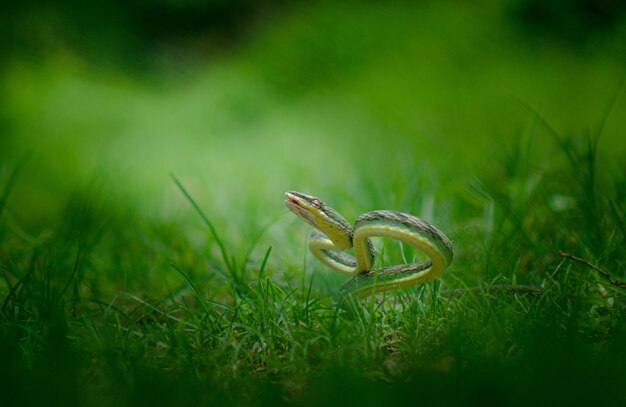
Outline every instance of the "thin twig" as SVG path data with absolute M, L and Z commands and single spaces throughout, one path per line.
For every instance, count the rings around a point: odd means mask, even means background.
M 605 278 L 611 284 L 622 289 L 626 288 L 626 282 L 613 278 L 610 274 L 594 264 L 584 259 L 575 256 L 569 253 L 564 252 L 560 251 L 559 254 L 562 257 L 568 258 L 583 264 L 595 270 Z

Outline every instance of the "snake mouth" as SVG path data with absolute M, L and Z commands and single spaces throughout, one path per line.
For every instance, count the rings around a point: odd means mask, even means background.
M 284 203 L 291 211 L 299 215 L 301 214 L 304 208 L 299 200 L 296 195 L 290 192 L 286 192 L 285 194 L 285 198 Z
M 289 208 L 290 205 L 294 205 L 300 207 L 302 207 L 303 206 L 301 201 L 297 195 L 290 191 L 285 193 L 285 198 L 286 198 L 284 202 Z
M 285 204 L 291 204 L 300 206 L 298 201 L 295 199 L 288 197 L 285 201 L 284 200 Z
M 287 208 L 297 215 L 306 218 L 307 216 L 307 212 L 305 208 L 296 200 L 290 199 L 286 199 L 284 202 Z
M 285 199 L 284 203 L 289 210 L 308 223 L 313 227 L 318 228 L 314 220 L 314 215 L 307 209 L 305 204 L 306 202 L 295 193 L 290 191 L 285 193 Z

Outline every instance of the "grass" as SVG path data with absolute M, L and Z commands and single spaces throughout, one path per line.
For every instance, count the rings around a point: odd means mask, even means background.
M 559 248 L 569 248 L 607 268 L 616 278 L 624 275 L 624 233 L 619 227 L 626 201 L 607 179 L 594 180 L 602 194 L 583 193 L 591 178 L 578 179 L 581 172 L 598 165 L 590 150 L 571 150 L 570 166 L 542 176 L 555 182 L 536 184 L 529 181 L 528 150 L 515 151 L 520 161 L 509 160 L 502 179 L 480 184 L 481 192 L 493 205 L 483 214 L 465 219 L 465 225 L 485 221 L 492 224 L 484 239 L 461 246 L 457 236 L 455 268 L 444 280 L 448 286 L 473 286 L 460 278 L 482 268 L 485 278 L 480 285 L 522 282 L 541 286 L 542 294 L 478 291 L 447 297 L 440 296 L 441 281 L 384 298 L 361 301 L 338 301 L 336 287 L 313 285 L 326 270 L 315 267 L 300 280 L 271 262 L 272 246 L 260 258 L 236 256 L 177 178 L 173 179 L 207 225 L 209 244 L 220 249 L 204 258 L 180 230 L 163 226 L 157 231 L 135 219 L 115 220 L 101 231 L 90 210 L 92 202 L 69 203 L 80 222 L 69 231 L 58 230 L 35 244 L 17 244 L 5 229 L 3 239 L 3 274 L 6 290 L 1 309 L 4 399 L 13 403 L 98 404 L 268 404 L 288 402 L 301 405 L 356 403 L 371 405 L 387 402 L 482 403 L 486 399 L 503 404 L 552 403 L 623 403 L 626 397 L 621 384 L 625 378 L 624 292 L 587 267 L 557 257 Z M 164 252 L 172 258 L 170 275 L 165 287 L 150 278 L 149 256 Z M 114 296 L 101 295 L 101 279 L 121 280 L 119 273 L 130 273 Z M 581 188 L 564 210 L 552 200 L 574 188 Z M 99 265 L 113 269 L 109 276 L 87 275 Z M 11 175 L 4 196 L 16 178 Z M 138 254 L 139 260 L 128 259 L 128 253 Z M 554 151 L 567 153 L 563 144 Z
M 451 404 L 624 404 L 626 371 L 625 291 L 582 263 L 558 255 L 561 250 L 590 261 L 618 280 L 626 280 L 626 151 L 621 123 L 626 107 L 619 79 L 624 73 L 610 42 L 585 55 L 553 43 L 508 47 L 526 38 L 507 29 L 497 10 L 464 5 L 400 4 L 385 6 L 307 6 L 260 32 L 254 41 L 212 65 L 188 68 L 189 82 L 171 72 L 139 82 L 120 73 L 85 67 L 78 57 L 61 53 L 39 67 L 17 60 L 5 67 L 2 130 L 0 157 L 0 404 L 127 405 L 220 405 Z M 428 285 L 362 301 L 340 300 L 339 287 L 346 278 L 320 265 L 306 250 L 309 229 L 282 206 L 282 193 L 289 188 L 315 194 L 353 221 L 366 210 L 388 208 L 416 214 L 438 225 L 453 240 L 455 260 L 446 276 Z M 389 241 L 376 241 L 379 263 L 394 264 L 418 254 Z M 542 292 L 491 291 L 489 285 L 536 285 Z M 454 294 L 448 290 L 480 287 Z

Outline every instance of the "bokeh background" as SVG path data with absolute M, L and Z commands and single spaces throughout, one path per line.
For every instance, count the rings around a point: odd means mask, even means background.
M 584 139 L 606 120 L 599 149 L 607 172 L 622 169 L 626 150 L 623 129 L 626 99 L 618 94 L 626 63 L 626 7 L 622 1 L 564 0 L 550 3 L 528 0 L 459 2 L 453 1 L 332 2 L 137 0 L 128 2 L 31 1 L 4 6 L 1 19 L 0 168 L 4 182 L 21 159 L 25 162 L 7 205 L 7 224 L 28 240 L 37 241 L 62 224 L 94 230 L 94 222 L 114 229 L 133 222 L 108 223 L 131 216 L 136 224 L 179 224 L 197 228 L 198 241 L 205 239 L 204 228 L 168 175 L 178 176 L 228 241 L 243 252 L 262 229 L 270 227 L 257 254 L 259 258 L 270 243 L 279 248 L 287 238 L 306 239 L 304 225 L 295 233 L 282 219 L 294 221 L 282 205 L 282 192 L 292 189 L 313 193 L 332 204 L 351 220 L 366 210 L 389 208 L 411 211 L 437 223 L 459 239 L 468 226 L 457 219 L 492 210 L 481 195 L 479 183 L 503 177 L 531 138 L 528 165 L 544 172 L 563 165 L 564 157 L 536 119 L 541 116 L 560 134 Z M 305 250 L 275 250 L 273 258 L 299 264 Z M 526 179 L 528 192 L 542 177 Z

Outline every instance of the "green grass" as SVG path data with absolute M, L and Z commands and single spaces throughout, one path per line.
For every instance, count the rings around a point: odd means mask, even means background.
M 501 9 L 450 3 L 409 5 L 399 2 L 387 6 L 303 6 L 264 28 L 246 45 L 210 64 L 138 78 L 85 64 L 78 56 L 60 51 L 38 66 L 17 59 L 4 65 L 0 147 L 0 404 L 127 405 L 196 404 L 250 405 L 421 404 L 624 404 L 626 400 L 626 309 L 623 291 L 583 264 L 558 256 L 561 250 L 586 259 L 620 280 L 626 280 L 626 150 L 622 120 L 626 113 L 626 99 L 619 83 L 625 68 L 615 51 L 620 40 L 608 38 L 594 50 L 577 51 L 557 42 L 533 43 L 504 23 Z M 283 191 L 293 189 L 315 194 L 353 221 L 365 210 L 393 209 L 418 215 L 440 227 L 452 240 L 456 258 L 444 277 L 428 285 L 362 301 L 342 301 L 338 289 L 346 278 L 320 264 L 307 251 L 308 226 L 283 208 Z M 375 241 L 383 264 L 399 263 L 404 255 L 395 242 Z M 488 290 L 489 285 L 541 286 L 541 294 Z M 482 288 L 449 295 L 451 288 Z

